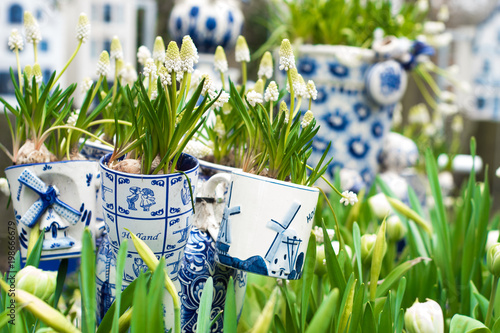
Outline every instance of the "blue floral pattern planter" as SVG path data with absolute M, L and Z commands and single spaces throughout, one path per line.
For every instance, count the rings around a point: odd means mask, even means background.
M 333 143 L 327 158 L 333 157 L 327 176 L 331 180 L 337 167 L 354 170 L 359 174 L 367 185 L 371 184 L 378 169 L 378 157 L 382 149 L 384 137 L 390 131 L 393 112 L 396 104 L 403 95 L 406 88 L 407 76 L 402 66 L 394 60 L 377 61 L 376 53 L 371 50 L 343 46 L 311 45 L 303 45 L 299 50 L 297 61 L 297 69 L 306 81 L 312 79 L 317 86 L 318 97 L 313 103 L 312 109 L 320 127 L 319 131 L 313 143 L 312 163 L 318 162 L 329 141 Z M 284 80 L 284 71 L 279 73 Z

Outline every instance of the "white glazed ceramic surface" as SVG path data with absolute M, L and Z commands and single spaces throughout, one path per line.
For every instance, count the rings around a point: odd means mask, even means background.
M 189 185 L 185 175 L 178 173 L 163 175 L 137 175 L 114 171 L 110 169 L 104 164 L 110 156 L 107 155 L 100 160 L 100 166 L 102 182 L 101 191 L 103 203 L 104 218 L 109 240 L 109 250 L 104 251 L 116 255 L 122 240 L 128 239 L 128 248 L 123 281 L 125 286 L 131 283 L 139 274 L 141 270 L 147 270 L 147 267 L 137 252 L 130 238 L 128 229 L 145 242 L 158 258 L 165 257 L 167 272 L 177 290 L 181 290 L 178 274 L 191 227 L 193 210 Z M 199 166 L 198 162 L 194 157 L 185 154 L 179 159 L 178 168 L 184 171 L 189 178 L 193 195 L 196 191 Z M 165 323 L 167 328 L 173 325 L 173 308 L 170 296 L 165 293 L 164 300 Z
M 20 243 L 21 254 L 22 258 L 26 258 L 28 242 L 31 231 L 31 227 L 36 222 L 36 227 L 45 230 L 45 235 L 41 260 L 78 257 L 81 251 L 83 231 L 88 225 L 95 242 L 95 237 L 100 235 L 104 229 L 104 225 L 96 222 L 96 197 L 100 182 L 100 174 L 98 170 L 98 163 L 94 161 L 63 161 L 59 162 L 9 166 L 5 171 L 10 187 Z
M 378 56 L 372 50 L 341 46 L 314 45 L 305 45 L 298 49 L 297 69 L 306 81 L 310 79 L 315 82 L 318 92 L 318 97 L 313 103 L 312 110 L 319 125 L 320 129 L 314 140 L 310 163 L 314 164 L 319 161 L 329 142 L 333 142 L 327 158 L 334 157 L 326 175 L 332 181 L 336 167 L 354 170 L 360 174 L 365 183 L 369 185 L 373 180 L 378 168 L 378 157 L 383 145 L 383 139 L 390 129 L 395 105 L 405 92 L 407 79 L 406 74 L 399 63 L 393 60 L 376 61 Z M 283 80 L 285 72 L 280 71 L 279 74 Z
M 226 199 L 226 205 L 216 245 L 216 260 L 222 264 L 249 272 L 286 279 L 300 279 L 319 193 L 318 189 L 275 180 L 238 171 L 232 171 L 231 183 Z

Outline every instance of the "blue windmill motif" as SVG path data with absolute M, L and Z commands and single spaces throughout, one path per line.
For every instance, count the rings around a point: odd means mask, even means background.
M 40 196 L 26 212 L 19 221 L 31 229 L 40 218 L 45 211 L 50 207 L 61 217 L 73 225 L 79 221 L 81 214 L 79 211 L 71 207 L 59 199 L 59 190 L 53 185 L 48 186 L 30 170 L 25 169 L 18 178 L 18 181 L 32 190 Z
M 229 249 L 231 242 L 231 232 L 229 216 L 239 214 L 241 211 L 240 206 L 230 207 L 232 190 L 232 182 L 229 191 L 229 195 L 226 206 L 224 210 L 222 219 L 219 230 L 216 247 L 222 252 L 226 254 Z
M 301 207 L 300 203 L 294 202 L 289 209 L 283 218 L 281 223 L 273 219 L 267 222 L 266 227 L 276 232 L 277 234 L 274 240 L 264 258 L 270 263 L 269 270 L 273 275 L 284 275 L 285 277 L 293 270 L 297 259 L 299 246 L 302 241 L 298 236 L 296 232 L 290 225 Z

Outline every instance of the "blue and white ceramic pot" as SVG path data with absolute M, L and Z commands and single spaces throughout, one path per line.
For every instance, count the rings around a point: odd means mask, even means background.
M 216 0 L 190 0 L 186 1 L 178 1 L 172 10 L 168 25 L 170 36 L 180 44 L 184 35 L 190 35 L 198 49 L 202 53 L 213 53 L 219 44 L 224 48 L 233 46 L 241 31 L 244 19 L 242 12 L 238 5 L 238 1 Z
M 203 287 L 208 277 L 212 277 L 214 282 L 214 293 L 211 316 L 212 320 L 225 306 L 226 292 L 230 277 L 233 277 L 237 311 L 239 315 L 242 310 L 246 288 L 246 273 L 241 271 L 218 264 L 215 260 L 215 241 L 218 231 L 218 225 L 221 221 L 224 204 L 224 194 L 227 184 L 223 178 L 217 178 L 220 172 L 231 172 L 232 168 L 203 161 L 200 161 L 200 172 L 199 176 L 196 209 L 193 225 L 190 233 L 181 266 L 179 276 L 182 290 L 181 297 L 181 322 L 183 333 L 196 332 L 196 324 L 198 316 L 198 311 Z M 223 313 L 212 327 L 210 332 L 223 332 Z
M 125 228 L 131 231 L 148 245 L 158 258 L 165 257 L 167 271 L 177 290 L 181 290 L 179 278 L 179 270 L 188 238 L 192 222 L 193 204 L 190 193 L 195 193 L 198 175 L 199 165 L 197 159 L 184 153 L 177 163 L 177 169 L 186 174 L 178 173 L 162 175 L 143 175 L 129 174 L 113 170 L 107 167 L 110 153 L 101 159 L 100 166 L 102 182 L 101 189 L 104 216 L 108 237 L 109 251 L 102 246 L 99 252 L 107 253 L 111 257 L 115 256 L 122 241 L 131 237 Z M 131 283 L 139 274 L 142 269 L 146 271 L 147 267 L 138 254 L 132 242 L 129 241 L 123 281 L 125 286 Z M 174 313 L 171 297 L 166 293 L 164 299 L 166 329 L 172 328 Z M 101 287 L 100 293 L 102 301 L 113 298 L 113 293 L 107 294 L 102 292 L 105 280 L 98 275 L 98 283 Z M 113 289 L 114 280 L 109 280 L 109 289 Z M 108 266 L 113 266 L 111 260 Z
M 227 195 L 225 208 L 216 244 L 216 260 L 221 264 L 253 273 L 285 279 L 297 279 L 301 278 L 308 243 L 319 193 L 319 189 L 276 180 L 239 171 L 232 171 L 231 182 Z
M 82 245 L 82 238 L 85 227 L 89 227 L 93 238 L 99 237 L 104 229 L 104 224 L 99 224 L 96 218 L 96 194 L 100 184 L 100 174 L 98 170 L 98 163 L 94 161 L 63 161 L 57 162 L 17 165 L 6 168 L 5 173 L 9 182 L 20 244 L 21 258 L 26 259 L 28 243 L 32 228 L 38 228 L 45 231 L 41 260 L 46 260 L 76 257 L 80 256 Z
M 327 158 L 334 157 L 327 174 L 331 181 L 336 167 L 355 170 L 368 186 L 372 181 L 378 169 L 378 156 L 382 149 L 384 138 L 390 130 L 394 108 L 405 92 L 407 81 L 407 75 L 401 64 L 394 60 L 380 60 L 380 56 L 373 50 L 353 47 L 324 45 L 303 45 L 298 49 L 297 69 L 306 81 L 310 79 L 315 82 L 318 92 L 318 97 L 313 103 L 312 110 L 319 125 L 320 129 L 314 140 L 311 164 L 318 162 L 328 143 L 332 144 Z M 282 77 L 284 72 L 279 72 Z

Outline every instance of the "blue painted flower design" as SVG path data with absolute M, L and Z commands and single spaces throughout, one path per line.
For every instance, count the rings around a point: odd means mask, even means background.
M 366 142 L 363 141 L 360 136 L 355 136 L 357 137 L 352 137 L 348 142 L 348 150 L 349 152 L 354 158 L 361 159 L 365 157 L 370 149 L 370 145 Z
M 324 87 L 319 86 L 318 88 L 317 86 L 317 94 L 318 92 L 317 99 L 313 102 L 317 104 L 321 104 L 325 103 L 328 97 L 327 93 Z M 287 95 L 288 97 L 288 94 Z
M 371 131 L 374 137 L 379 138 L 383 135 L 384 129 L 384 128 L 383 124 L 379 121 L 375 121 L 372 125 Z
M 298 68 L 298 72 L 302 74 L 303 76 L 314 75 L 316 71 L 317 67 L 316 61 L 312 58 L 308 57 L 304 57 L 299 59 Z
M 315 153 L 323 154 L 327 147 L 329 142 L 321 137 L 317 135 L 316 135 L 313 141 L 312 148 Z
M 327 172 L 331 179 L 334 179 L 336 171 L 344 168 L 344 164 L 340 162 L 336 161 L 331 163 L 330 163 L 328 167 Z
M 338 107 L 334 112 L 325 114 L 323 117 L 323 121 L 325 121 L 329 127 L 330 128 L 336 131 L 344 131 L 349 124 L 349 122 L 347 114 L 343 113 Z
M 380 85 L 381 93 L 385 96 L 390 95 L 399 90 L 401 85 L 401 77 L 400 73 L 396 71 L 394 67 L 386 67 L 385 70 L 380 73 Z
M 345 66 L 338 63 L 329 63 L 328 65 L 330 73 L 335 76 L 341 78 L 347 77 L 349 74 L 349 68 Z
M 355 104 L 354 104 L 353 108 L 360 121 L 364 121 L 365 120 L 369 117 L 371 113 L 371 109 L 366 104 L 359 102 Z

